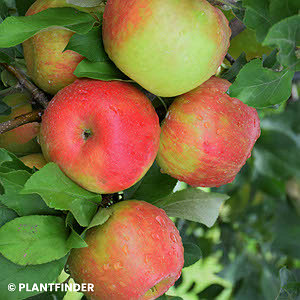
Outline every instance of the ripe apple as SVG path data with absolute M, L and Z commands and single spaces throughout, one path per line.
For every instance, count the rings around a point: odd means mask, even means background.
M 101 193 L 112 193 L 127 189 L 135 183 L 145 174 L 152 164 L 158 151 L 160 130 L 158 117 L 151 103 L 145 95 L 131 84 L 123 82 L 107 82 L 89 79 L 82 79 L 77 81 L 58 92 L 50 103 L 43 116 L 41 128 L 40 141 L 43 153 L 47 161 L 52 161 L 58 164 L 63 172 L 78 184 L 90 191 Z
M 251 154 L 252 149 L 260 134 L 260 121 L 256 110 L 246 105 L 238 99 L 230 97 L 226 92 L 231 84 L 227 80 L 213 77 L 197 88 L 176 98 L 170 107 L 162 126 L 160 145 L 157 161 L 162 171 L 193 186 L 216 187 L 232 182 L 239 171 Z
M 74 76 L 73 73 L 79 63 L 83 60 L 83 56 L 73 51 L 63 51 L 67 45 L 74 32 L 66 29 L 52 29 L 50 28 L 37 34 L 23 43 L 24 55 L 29 75 L 38 86 L 45 91 L 51 94 L 56 94 L 57 91 L 68 85 L 76 80 L 75 74 Z M 72 5 L 65 0 L 37 0 L 32 5 L 27 12 L 26 16 L 33 15 L 49 8 L 60 7 L 72 7 L 87 12 L 92 10 L 96 10 L 99 8 L 85 8 Z
M 229 40 L 231 33 L 227 19 L 219 9 L 215 8 L 205 0 L 183 0 L 179 1 L 169 0 L 127 0 L 108 0 L 104 11 L 103 22 L 103 39 L 106 52 L 116 65 L 127 75 L 153 94 L 169 97 L 182 94 L 195 88 L 215 74 L 222 62 L 229 46 Z
M 38 143 L 36 138 L 40 128 L 39 123 L 35 122 L 26 124 L 0 135 L 0 147 L 4 148 L 13 153 L 20 156 L 32 153 L 40 152 L 40 147 Z M 11 107 L 11 113 L 8 115 L 0 115 L 0 122 L 5 122 L 32 111 L 32 107 L 30 101 L 30 97 L 26 94 L 21 93 L 17 93 L 5 97 L 2 101 Z
M 88 229 L 85 240 L 89 247 L 72 250 L 68 262 L 71 275 L 77 283 L 94 283 L 94 292 L 89 295 L 91 299 L 100 300 L 114 300 L 155 299 L 167 291 L 179 277 L 184 263 L 182 242 L 178 230 L 163 210 L 143 201 L 130 200 L 117 203 L 110 208 L 112 213 L 107 222 L 100 226 Z
M 31 168 L 36 167 L 34 168 L 40 169 L 47 163 L 44 157 L 41 153 L 35 153 L 37 154 L 32 154 L 21 157 L 20 160 L 27 166 Z

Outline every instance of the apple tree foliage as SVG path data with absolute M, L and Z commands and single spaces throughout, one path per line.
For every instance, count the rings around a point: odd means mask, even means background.
M 273 50 L 271 54 L 259 56 L 250 61 L 246 60 L 247 44 L 230 68 L 225 64 L 220 68 L 219 75 L 233 83 L 227 93 L 232 96 L 257 109 L 261 120 L 262 133 L 254 149 L 251 157 L 233 182 L 222 187 L 202 190 L 188 186 L 161 172 L 155 162 L 143 178 L 131 188 L 120 193 L 123 198 L 143 200 L 162 208 L 173 218 L 181 234 L 185 250 L 185 266 L 181 277 L 170 291 L 159 299 L 256 299 L 300 299 L 300 103 L 299 99 L 300 75 L 300 4 L 298 0 L 221 0 L 211 2 L 226 11 L 232 10 L 235 16 L 248 28 L 255 31 L 257 41 Z M 3 299 L 51 299 L 51 294 L 36 295 L 38 292 L 8 292 L 7 285 L 12 282 L 38 283 L 55 282 L 64 268 L 69 252 L 72 248 L 85 247 L 84 234 L 87 228 L 103 224 L 109 217 L 109 212 L 101 204 L 102 196 L 85 190 L 66 177 L 54 163 L 49 163 L 39 171 L 28 168 L 13 154 L 0 149 L 0 294 Z M 1 0 L 0 5 L 0 62 L 13 65 L 26 72 L 21 43 L 38 32 L 52 26 L 62 26 L 75 32 L 66 48 L 82 54 L 85 58 L 78 66 L 74 74 L 78 77 L 86 77 L 103 80 L 129 80 L 109 59 L 104 50 L 101 38 L 101 24 L 88 14 L 80 12 L 73 8 L 51 8 L 30 17 L 23 17 L 33 0 Z M 2 68 L 0 87 L 0 99 L 20 88 L 15 78 Z M 162 98 L 147 94 L 151 99 L 161 119 L 165 116 L 165 110 L 172 102 L 173 98 Z M 71 4 L 91 7 L 100 4 L 101 0 L 68 0 Z M 0 100 L 0 114 L 8 115 L 11 109 Z M 62 299 L 65 295 L 58 293 L 55 299 Z

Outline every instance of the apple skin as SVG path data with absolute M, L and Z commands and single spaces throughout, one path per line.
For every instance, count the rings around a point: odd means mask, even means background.
M 143 201 L 130 200 L 119 202 L 111 207 L 112 214 L 106 223 L 88 230 L 85 240 L 89 247 L 72 250 L 68 262 L 71 275 L 74 280 L 79 283 L 94 283 L 94 292 L 88 296 L 95 300 L 114 300 L 155 299 L 167 291 L 180 276 L 184 262 L 183 247 L 178 230 L 163 210 Z
M 195 88 L 215 74 L 222 62 L 228 49 L 231 32 L 226 18 L 220 10 L 214 7 L 204 0 L 183 0 L 179 1 L 169 0 L 126 0 L 108 0 L 104 11 L 103 22 L 103 39 L 106 52 L 119 69 L 147 90 L 156 95 L 170 97 L 182 94 Z
M 41 153 L 35 153 L 37 154 L 32 154 L 24 156 L 19 158 L 24 164 L 30 168 L 36 167 L 34 168 L 40 169 L 44 166 L 45 166 L 47 162 L 46 161 L 44 157 Z
M 5 149 L 13 153 L 18 156 L 26 155 L 32 153 L 40 152 L 40 147 L 37 141 L 37 136 L 39 132 L 40 126 L 36 121 L 32 123 L 26 124 L 0 135 L 0 147 Z M 32 112 L 32 107 L 30 101 L 30 97 L 26 94 L 21 93 L 17 93 L 5 97 L 2 101 L 11 107 L 11 111 L 10 115 L 4 115 L 0 116 L 0 122 L 5 122 L 27 113 Z
M 47 161 L 52 161 L 58 164 L 62 171 L 74 181 L 86 189 L 98 193 L 114 193 L 128 188 L 138 181 L 148 170 L 154 161 L 158 150 L 159 144 L 160 129 L 158 117 L 150 101 L 144 94 L 131 84 L 117 81 L 107 82 L 89 79 L 81 79 L 61 90 L 51 101 L 42 118 L 40 141 L 43 153 Z
M 229 81 L 215 77 L 213 77 L 197 88 L 176 98 L 170 107 L 163 123 L 160 144 L 157 161 L 162 171 L 192 186 L 217 187 L 232 182 L 237 174 L 250 156 L 253 147 L 260 134 L 260 121 L 257 113 L 254 108 L 249 107 L 238 99 L 229 97 L 226 93 L 230 85 Z
M 74 32 L 64 29 L 49 29 L 37 34 L 23 43 L 24 55 L 28 70 L 28 74 L 37 85 L 39 87 L 48 93 L 55 95 L 59 90 L 75 81 L 76 77 L 73 74 L 77 66 L 84 58 L 83 56 L 71 50 L 63 51 L 67 45 Z M 84 8 L 65 3 L 67 0 L 38 0 L 32 4 L 25 16 L 33 15 L 49 8 L 60 7 L 72 7 L 87 12 L 93 10 L 91 9 Z

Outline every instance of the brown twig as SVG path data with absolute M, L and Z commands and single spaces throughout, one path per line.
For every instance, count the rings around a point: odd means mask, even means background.
M 35 110 L 35 111 L 19 116 L 14 119 L 4 122 L 0 124 L 0 134 L 2 134 L 6 132 L 11 130 L 28 123 L 36 122 L 41 121 L 41 117 L 43 113 L 43 110 Z
M 232 66 L 233 65 L 235 61 L 235 60 L 228 52 L 225 57 L 229 62 Z
M 229 25 L 231 29 L 231 38 L 229 39 L 232 39 L 233 38 L 246 29 L 246 27 L 239 19 L 235 18 L 230 21 Z
M 46 108 L 48 104 L 48 100 L 45 94 L 37 87 L 27 79 L 23 73 L 16 68 L 12 66 L 5 63 L 0 63 L 0 65 L 6 69 L 8 71 L 15 76 L 22 86 L 24 86 L 27 90 L 31 92 L 33 96 L 33 99 L 37 102 L 44 108 Z

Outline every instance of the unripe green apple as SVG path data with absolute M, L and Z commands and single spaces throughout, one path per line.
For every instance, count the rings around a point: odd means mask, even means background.
M 230 85 L 229 81 L 215 77 L 213 77 L 197 88 L 176 98 L 170 107 L 162 126 L 160 145 L 157 161 L 162 171 L 176 178 L 193 186 L 216 187 L 232 182 L 237 174 L 250 156 L 253 147 L 260 134 L 260 120 L 255 109 L 246 105 L 238 99 L 230 97 L 226 92 Z
M 48 106 L 42 118 L 40 138 L 41 147 L 46 160 L 56 162 L 63 172 L 78 184 L 90 191 L 101 193 L 111 193 L 120 191 L 128 188 L 138 181 L 145 174 L 152 164 L 157 154 L 159 143 L 160 129 L 158 117 L 150 101 L 144 94 L 131 84 L 117 81 L 107 82 L 89 79 L 82 79 L 77 81 L 58 92 Z
M 68 262 L 71 275 L 77 283 L 94 283 L 94 292 L 89 294 L 90 299 L 99 300 L 141 300 L 155 299 L 167 291 L 179 277 L 184 264 L 183 249 L 180 235 L 174 224 L 168 217 L 164 211 L 148 203 L 141 201 L 133 200 L 129 201 L 123 201 L 110 207 L 112 213 L 108 221 L 102 225 L 88 230 L 85 240 L 89 247 L 72 250 Z
M 49 28 L 35 35 L 23 43 L 24 55 L 29 75 L 38 86 L 45 91 L 51 94 L 56 94 L 59 90 L 68 85 L 76 80 L 76 78 L 73 74 L 78 64 L 83 60 L 83 56 L 71 50 L 63 51 L 67 45 L 74 32 L 66 29 Z M 83 8 L 69 4 L 66 0 L 38 0 L 32 4 L 25 16 L 33 15 L 49 8 L 62 7 L 71 7 L 88 12 L 91 9 Z M 97 8 L 92 9 L 97 10 Z
M 106 52 L 116 65 L 126 74 L 152 93 L 157 95 L 169 97 L 182 94 L 195 88 L 215 74 L 222 62 L 229 46 L 229 40 L 231 32 L 226 18 L 220 10 L 212 6 L 205 0 L 142 0 L 108 0 L 105 9 L 103 19 L 103 39 Z
M 0 147 L 4 148 L 13 153 L 20 156 L 32 153 L 40 152 L 40 147 L 38 143 L 36 138 L 40 128 L 39 123 L 35 122 L 23 125 L 0 135 Z M 17 93 L 5 97 L 2 101 L 11 107 L 11 113 L 8 115 L 4 115 L 0 116 L 0 122 L 5 122 L 27 113 L 32 112 L 32 107 L 30 102 L 30 98 L 27 94 Z
M 47 163 L 44 157 L 41 153 L 35 153 L 37 154 L 32 154 L 21 157 L 20 160 L 27 166 L 31 168 L 36 167 L 34 168 L 40 169 Z

